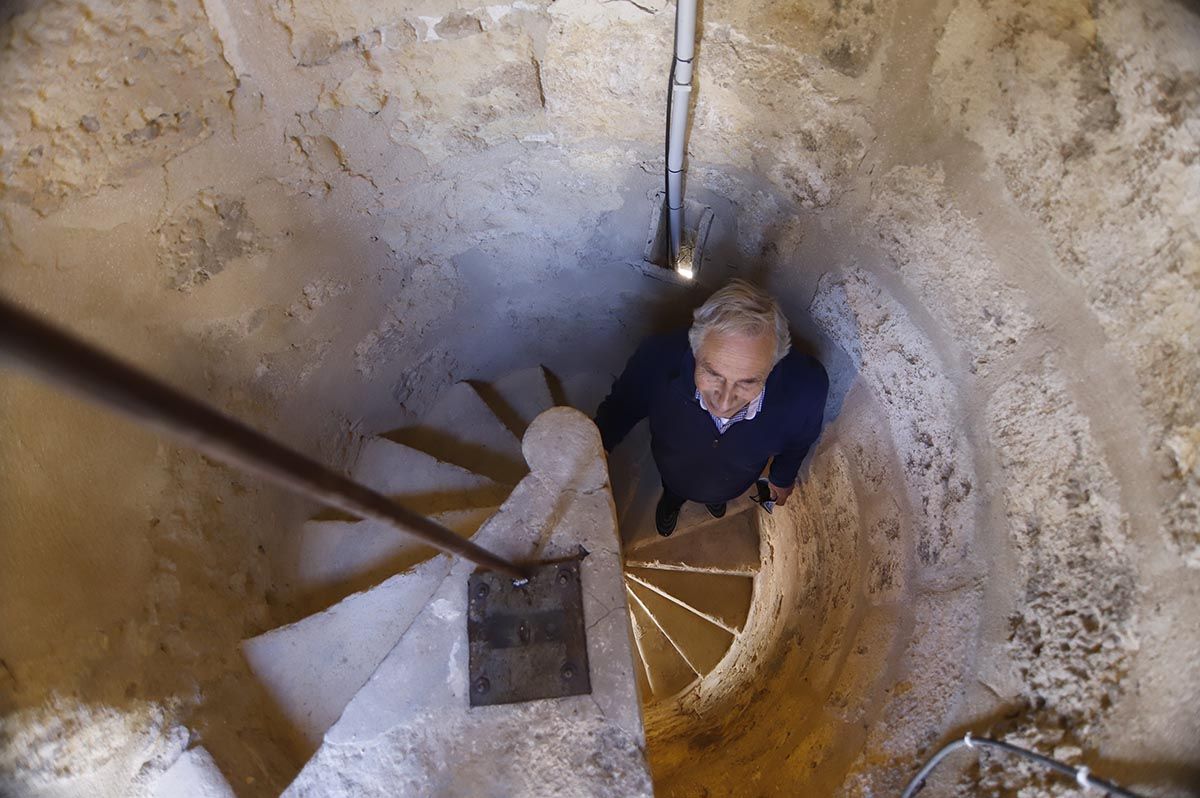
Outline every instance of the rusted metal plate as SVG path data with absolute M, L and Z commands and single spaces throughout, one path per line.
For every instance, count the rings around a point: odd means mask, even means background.
M 469 610 L 468 615 L 470 706 L 484 706 L 591 693 L 584 621 L 580 563 L 581 557 L 537 566 L 525 584 L 515 584 L 512 576 L 483 570 L 471 575 L 468 585 Z

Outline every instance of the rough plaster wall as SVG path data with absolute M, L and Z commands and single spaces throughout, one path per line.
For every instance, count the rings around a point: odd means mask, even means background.
M 1197 15 L 1179 3 L 753 1 L 706 4 L 701 29 L 688 187 L 716 211 L 711 278 L 738 271 L 766 282 L 832 371 L 831 428 L 789 525 L 774 529 L 775 567 L 761 579 L 758 626 L 719 683 L 647 713 L 661 790 L 817 790 L 864 794 L 891 787 L 946 730 L 984 726 L 1180 795 L 1199 782 L 1197 594 L 1199 234 Z M 524 2 L 484 7 L 452 2 L 190 2 L 15 5 L 1 30 L 0 289 L 210 400 L 335 463 L 359 438 L 424 409 L 448 382 L 542 361 L 562 371 L 615 369 L 643 331 L 678 319 L 694 299 L 642 278 L 622 262 L 639 257 L 652 193 L 661 185 L 661 104 L 674 7 L 656 0 Z M 239 662 L 236 641 L 309 609 L 287 586 L 287 531 L 309 508 L 21 379 L 3 374 L 0 621 L 0 774 L 18 773 L 11 790 L 127 795 L 192 738 L 205 743 L 242 795 L 275 794 L 297 766 Z M 996 793 L 1025 783 L 990 766 L 981 771 Z
M 598 362 L 615 369 L 627 338 L 615 308 L 643 328 L 663 297 L 624 265 L 615 283 L 602 260 L 632 248 L 645 232 L 641 203 L 619 236 L 601 232 L 601 215 L 623 207 L 625 189 L 606 178 L 616 154 L 581 172 L 548 138 L 531 48 L 549 23 L 536 8 L 483 30 L 471 15 L 432 34 L 420 18 L 445 9 L 389 8 L 381 31 L 336 5 L 330 13 L 352 27 L 304 29 L 288 7 L 185 4 L 40 4 L 16 13 L 3 29 L 3 290 L 137 363 L 333 462 L 358 438 L 422 409 L 451 379 L 496 376 L 509 368 L 545 362 L 567 373 Z M 288 561 L 287 534 L 310 508 L 20 378 L 4 375 L 3 581 L 0 585 L 0 684 L 5 714 L 0 766 L 6 790 L 125 795 L 188 742 L 204 742 L 240 791 L 275 795 L 298 766 L 245 673 L 236 645 L 242 639 L 312 609 L 268 563 Z M 304 49 L 318 38 L 325 43 L 310 67 Z M 497 63 L 511 64 L 502 85 L 492 86 Z M 370 97 L 390 97 L 384 112 Z

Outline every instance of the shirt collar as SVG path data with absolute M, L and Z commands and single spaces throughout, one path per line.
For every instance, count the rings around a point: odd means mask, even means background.
M 765 385 L 762 391 L 745 407 L 744 414 L 740 420 L 751 420 L 756 417 L 762 406 L 765 396 Z M 696 389 L 695 397 L 699 402 L 701 408 L 715 416 L 707 407 L 700 391 Z M 744 411 L 739 410 L 733 417 L 736 417 Z

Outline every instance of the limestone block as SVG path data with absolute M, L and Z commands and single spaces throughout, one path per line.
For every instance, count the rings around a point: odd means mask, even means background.
M 565 489 L 581 491 L 596 491 L 608 484 L 608 474 L 598 429 L 587 417 L 574 408 L 558 407 L 544 412 L 529 426 L 522 443 L 522 450 L 530 469 L 545 481 L 559 485 Z
M 151 798 L 237 798 L 235 793 L 207 750 L 202 747 L 197 747 L 185 751 L 174 764 L 161 775 L 151 789 Z
M 628 584 L 630 590 L 653 617 L 653 621 L 668 638 L 696 674 L 705 674 L 713 670 L 728 651 L 732 641 L 732 634 L 689 610 L 631 579 Z
M 242 650 L 250 668 L 278 708 L 291 724 L 291 729 L 310 752 L 316 749 L 325 733 L 412 622 L 449 571 L 450 559 L 441 555 L 404 574 L 394 576 L 373 589 L 352 595 L 327 610 L 243 642 Z
M 632 628 L 639 655 L 644 663 L 649 685 L 655 697 L 661 699 L 674 695 L 694 681 L 697 675 L 670 640 L 655 623 L 649 612 L 635 595 L 630 593 Z
M 644 569 L 630 566 L 626 570 L 627 576 L 667 596 L 732 633 L 741 629 L 745 622 L 753 597 L 753 577 L 712 574 L 704 574 L 698 578 L 686 572 Z

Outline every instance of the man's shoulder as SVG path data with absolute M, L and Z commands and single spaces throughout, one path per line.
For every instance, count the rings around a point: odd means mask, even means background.
M 822 363 L 811 355 L 792 349 L 776 367 L 776 387 L 785 395 L 794 400 L 808 399 L 819 402 L 823 407 L 829 384 L 828 375 Z
M 685 353 L 690 347 L 686 330 L 678 330 L 665 333 L 653 334 L 642 340 L 638 347 L 637 356 L 647 360 L 663 362 L 673 362 Z
M 631 384 L 640 386 L 639 390 L 655 390 L 665 382 L 673 379 L 687 369 L 686 357 L 690 352 L 686 331 L 652 335 L 643 339 L 638 345 L 636 350 L 627 363 L 621 378 Z

